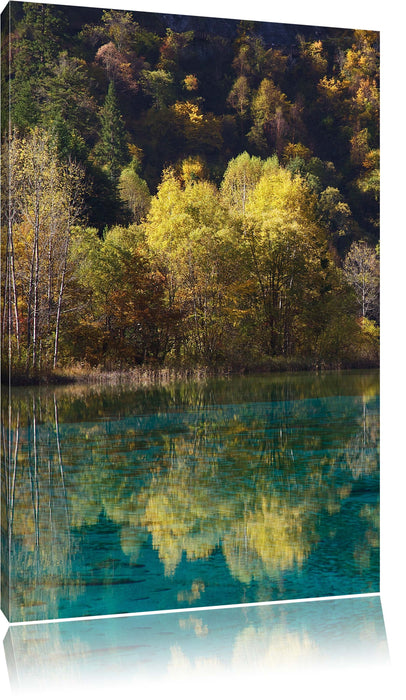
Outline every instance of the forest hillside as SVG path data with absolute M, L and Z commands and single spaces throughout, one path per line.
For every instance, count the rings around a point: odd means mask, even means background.
M 122 369 L 138 366 L 231 368 L 236 370 L 376 366 L 379 358 L 379 34 L 371 31 L 272 24 L 123 11 L 11 2 L 2 14 L 2 246 L 1 309 L 3 372 L 32 377 L 72 367 Z

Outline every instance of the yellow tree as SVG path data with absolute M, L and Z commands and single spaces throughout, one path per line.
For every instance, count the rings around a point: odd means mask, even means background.
M 235 277 L 232 272 L 235 263 L 229 217 L 225 208 L 221 203 L 216 186 L 206 181 L 187 181 L 184 187 L 171 170 L 166 174 L 152 203 L 146 222 L 146 233 L 147 241 L 167 282 L 168 307 L 178 306 L 184 318 L 183 341 L 190 354 L 196 359 L 212 362 L 219 358 L 232 311 L 233 288 Z
M 49 137 L 36 128 L 29 137 L 21 139 L 19 143 L 19 161 L 18 165 L 20 184 L 19 199 L 19 207 L 21 211 L 21 218 L 28 227 L 27 243 L 30 247 L 29 280 L 22 280 L 23 286 L 28 284 L 27 305 L 27 353 L 26 368 L 37 369 L 39 361 L 39 346 L 41 338 L 42 313 L 41 302 L 41 281 L 42 263 L 46 256 L 46 247 L 45 236 L 41 235 L 46 229 L 52 239 L 49 224 L 49 207 L 55 205 L 54 185 L 56 177 L 55 166 L 55 159 L 49 157 L 51 148 Z
M 265 164 L 263 175 L 251 193 L 246 208 L 246 221 L 245 244 L 251 263 L 251 273 L 257 284 L 260 316 L 264 325 L 261 330 L 267 353 L 291 355 L 296 349 L 300 334 L 300 327 L 311 323 L 307 312 L 312 305 L 320 302 L 320 292 L 329 264 L 326 237 L 317 222 L 315 206 L 316 201 L 304 180 L 298 176 L 294 177 L 272 160 Z
M 2 331 L 3 353 L 5 349 L 4 342 L 8 341 L 8 357 L 10 365 L 13 351 L 13 340 L 15 342 L 18 358 L 20 354 L 20 326 L 18 308 L 15 263 L 15 249 L 14 244 L 15 228 L 19 220 L 18 197 L 18 173 L 17 169 L 18 155 L 16 132 L 9 134 L 2 147 L 1 188 L 2 193 L 1 202 L 1 268 L 3 272 L 1 277 L 2 287 L 1 299 L 2 309 Z
M 225 172 L 221 186 L 221 193 L 224 201 L 234 214 L 245 217 L 246 207 L 250 193 L 258 183 L 262 175 L 264 162 L 258 157 L 250 156 L 246 151 L 230 161 Z
M 15 136 L 11 152 L 13 156 L 13 201 L 15 225 L 13 235 L 13 279 L 15 294 L 15 304 L 19 321 L 18 332 L 21 337 L 24 331 L 25 368 L 36 371 L 41 368 L 42 362 L 56 366 L 63 300 L 67 278 L 68 252 L 72 226 L 80 215 L 82 204 L 82 189 L 83 173 L 81 168 L 73 162 L 62 164 L 58 161 L 55 149 L 47 132 L 37 128 L 25 137 Z
M 228 96 L 228 102 L 237 113 L 237 114 L 241 121 L 247 114 L 250 102 L 250 88 L 247 77 L 242 75 L 236 79 Z

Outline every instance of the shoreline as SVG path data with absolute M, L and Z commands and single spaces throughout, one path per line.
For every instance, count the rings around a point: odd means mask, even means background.
M 268 359 L 264 362 L 241 367 L 225 366 L 212 367 L 208 366 L 182 367 L 152 367 L 148 365 L 122 369 L 95 368 L 80 366 L 30 375 L 23 373 L 16 373 L 10 377 L 1 377 L 2 388 L 12 386 L 70 385 L 75 384 L 107 384 L 132 383 L 141 385 L 150 385 L 183 381 L 196 381 L 207 378 L 224 377 L 243 375 L 302 372 L 338 371 L 380 369 L 380 362 L 329 363 L 312 361 L 302 358 L 284 358 L 276 357 Z

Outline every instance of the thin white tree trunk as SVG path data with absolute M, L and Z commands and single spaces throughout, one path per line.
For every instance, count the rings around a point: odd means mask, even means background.
M 38 332 L 39 310 L 39 218 L 36 213 L 36 220 L 34 230 L 34 257 L 35 261 L 34 278 L 34 301 L 33 324 L 32 349 L 32 365 L 35 370 L 37 363 L 37 354 Z
M 69 242 L 69 233 L 68 231 L 66 238 L 64 254 L 64 258 L 62 275 L 61 280 L 58 297 L 57 314 L 56 318 L 55 337 L 53 367 L 55 369 L 57 362 L 58 347 L 59 343 L 60 323 L 61 316 L 62 302 L 65 284 L 65 280 L 67 267 L 67 261 Z
M 12 289 L 15 326 L 15 332 L 17 347 L 18 357 L 20 357 L 20 330 L 18 312 L 17 290 L 16 286 L 15 267 L 14 251 L 13 234 L 11 224 L 9 226 L 9 237 L 10 263 L 11 285 Z

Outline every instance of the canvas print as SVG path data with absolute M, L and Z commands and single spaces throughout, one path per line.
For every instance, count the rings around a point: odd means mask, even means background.
M 2 110 L 1 347 L 2 357 L 1 608 L 12 622 L 367 594 L 379 592 L 379 33 L 370 29 L 312 26 L 177 15 L 133 10 L 113 10 L 51 4 L 10 2 L 2 14 Z

